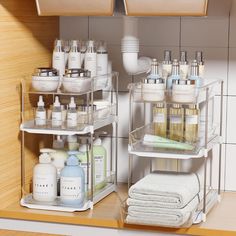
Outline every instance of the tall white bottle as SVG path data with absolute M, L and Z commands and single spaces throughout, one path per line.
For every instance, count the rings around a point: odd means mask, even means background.
M 169 76 L 171 75 L 172 67 L 171 51 L 169 50 L 165 50 L 164 53 L 164 61 L 162 63 L 162 78 L 165 79 L 166 82 L 168 77 Z
M 44 103 L 42 95 L 39 96 L 39 102 L 38 100 L 37 106 L 38 106 L 36 110 L 35 123 L 37 126 L 41 126 L 46 125 L 46 111 L 44 107 Z
M 86 42 L 84 41 L 80 41 L 80 46 L 81 60 L 81 67 L 84 67 L 84 61 L 85 55 L 87 48 Z
M 50 202 L 55 200 L 57 196 L 57 170 L 55 166 L 51 164 L 51 159 L 50 155 L 46 153 L 42 153 L 39 158 L 39 164 L 38 164 L 34 167 L 33 174 L 33 197 L 36 201 L 49 202 Z
M 195 59 L 197 60 L 199 68 L 199 77 L 204 78 L 205 67 L 203 57 L 203 52 L 201 51 L 196 51 L 195 55 Z
M 95 47 L 95 42 L 91 40 L 90 39 L 87 43 L 87 49 L 85 54 L 84 65 L 84 69 L 89 70 L 91 73 L 91 77 L 92 77 L 96 76 L 97 66 L 97 55 Z
M 104 75 L 108 73 L 108 55 L 106 43 L 104 41 L 100 41 L 98 45 L 97 52 L 97 75 Z
M 72 40 L 71 44 L 72 44 L 69 52 L 68 59 L 68 69 L 80 69 L 81 67 L 81 54 L 79 50 L 78 44 L 76 40 Z
M 62 46 L 62 40 L 55 40 L 55 45 L 53 53 L 53 57 L 52 64 L 53 68 L 58 70 L 59 72 L 60 77 L 62 77 L 65 73 L 65 54 L 64 50 Z
M 180 54 L 180 59 L 179 63 L 180 71 L 180 78 L 183 79 L 187 79 L 188 74 L 189 66 L 187 59 L 187 52 L 185 51 L 181 51 Z

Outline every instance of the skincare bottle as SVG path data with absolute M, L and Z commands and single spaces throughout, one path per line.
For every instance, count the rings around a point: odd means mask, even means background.
M 91 77 L 92 77 L 96 76 L 97 66 L 97 56 L 95 46 L 95 42 L 91 40 L 90 39 L 87 43 L 87 49 L 85 54 L 84 63 L 84 68 L 85 70 L 89 70 L 91 73 Z
M 86 42 L 84 41 L 80 41 L 80 50 L 81 56 L 80 54 L 81 58 L 81 68 L 85 67 L 84 66 L 84 62 L 85 54 L 87 49 Z
M 148 76 L 146 77 L 149 79 L 158 79 L 162 77 L 159 75 L 158 64 L 157 59 L 153 58 L 155 59 L 152 59 L 151 68 L 151 70 Z
M 171 74 L 172 68 L 172 66 L 171 51 L 169 50 L 165 50 L 164 53 L 164 61 L 162 63 L 162 76 L 166 81 L 167 79 Z
M 203 52 L 201 51 L 196 51 L 195 55 L 195 59 L 197 60 L 199 68 L 199 76 L 202 78 L 204 78 L 204 71 L 205 73 L 204 69 L 205 70 L 204 66 L 205 68 L 203 57 Z
M 55 101 L 53 105 L 52 116 L 52 127 L 60 127 L 62 124 L 62 116 L 61 105 L 59 101 L 59 97 L 57 95 L 55 98 Z
M 75 97 L 71 97 L 70 103 L 69 104 L 69 108 L 67 114 L 67 127 L 69 128 L 73 128 L 77 127 L 77 115 L 76 104 L 74 98 Z
M 37 104 L 36 114 L 35 118 L 35 122 L 36 126 L 42 126 L 46 125 L 46 111 L 44 107 L 43 97 L 40 94 L 39 99 L 39 100 Z
M 189 66 L 187 59 L 187 52 L 185 51 L 181 51 L 180 54 L 180 63 L 179 61 L 180 69 L 180 78 L 183 79 L 187 79 L 188 74 Z
M 42 153 L 39 157 L 39 164 L 38 164 L 34 167 L 33 174 L 33 197 L 36 201 L 47 202 L 51 202 L 55 200 L 57 196 L 57 171 L 54 165 L 51 164 L 51 158 L 49 154 L 47 153 Z
M 62 170 L 61 172 L 60 191 L 60 199 L 63 204 L 68 205 L 75 205 L 80 206 L 83 204 L 85 196 L 85 177 L 84 170 L 79 166 L 79 162 L 76 156 L 78 152 L 74 151 L 69 151 L 68 154 L 69 156 L 67 160 L 66 165 Z
M 189 105 L 189 107 L 185 109 L 185 141 L 188 142 L 193 143 L 197 142 L 198 138 L 198 134 L 199 128 L 198 130 L 199 124 L 199 110 L 196 105 Z
M 180 78 L 180 71 L 179 64 L 178 60 L 174 59 L 173 62 L 172 66 L 172 70 L 171 75 L 168 77 L 167 82 L 167 90 L 171 90 L 173 85 L 173 81 L 175 80 L 179 80 Z
M 164 105 L 164 103 L 157 103 L 157 104 L 153 106 L 153 118 L 154 130 L 154 134 L 162 137 L 166 137 L 167 131 L 167 109 Z
M 100 41 L 98 45 L 97 52 L 97 75 L 104 75 L 108 73 L 108 55 L 106 43 L 104 41 Z
M 59 72 L 59 76 L 62 77 L 65 73 L 65 54 L 64 50 L 62 46 L 62 40 L 56 40 L 55 43 L 55 45 L 53 53 L 53 57 L 52 64 L 53 68 L 58 70 Z
M 95 189 L 97 190 L 101 189 L 105 186 L 106 182 L 107 172 L 107 152 L 106 150 L 102 144 L 102 141 L 99 137 L 94 140 L 93 152 L 94 164 L 94 179 Z
M 80 69 L 81 67 L 81 54 L 79 50 L 78 45 L 76 40 L 72 40 L 72 44 L 68 55 L 68 69 Z
M 169 117 L 169 137 L 171 140 L 180 141 L 180 142 L 183 141 L 184 135 L 184 109 L 182 108 L 180 104 L 173 104 L 171 108 L 170 106 Z
M 203 80 L 199 75 L 199 68 L 198 64 L 196 60 L 193 60 L 191 64 L 190 76 L 189 79 L 191 80 L 195 80 L 196 87 L 199 88 L 203 85 Z
M 65 55 L 65 69 L 68 63 L 68 60 L 70 48 L 70 44 L 71 44 L 70 40 L 64 40 L 63 43 Z
M 74 151 L 78 150 L 79 145 L 78 142 L 77 135 L 69 135 L 67 136 L 68 150 L 70 151 Z

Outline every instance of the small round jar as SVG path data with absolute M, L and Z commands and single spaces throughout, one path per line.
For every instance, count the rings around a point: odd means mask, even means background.
M 160 78 L 155 79 L 147 78 L 147 80 L 146 78 L 142 84 L 142 97 L 143 101 L 156 101 L 154 102 L 163 101 L 165 98 L 165 86 L 164 79 Z
M 184 80 L 178 79 L 180 80 L 174 80 L 173 82 L 172 95 L 172 99 L 174 102 L 185 103 L 191 103 L 196 101 L 196 88 L 195 81 L 193 80 Z

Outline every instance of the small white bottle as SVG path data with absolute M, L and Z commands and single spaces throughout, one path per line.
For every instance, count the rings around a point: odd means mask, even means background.
M 59 101 L 59 97 L 57 95 L 55 98 L 55 101 L 53 105 L 52 116 L 52 127 L 60 127 L 62 124 L 62 114 L 61 105 Z
M 68 111 L 67 114 L 67 127 L 70 128 L 75 128 L 77 125 L 77 115 L 76 104 L 74 98 L 75 97 L 71 97 L 71 98 Z
M 91 73 L 91 77 L 92 77 L 96 76 L 97 66 L 97 55 L 95 47 L 95 42 L 91 40 L 90 39 L 87 43 L 87 49 L 85 55 L 84 64 L 84 68 L 85 70 L 89 70 Z
M 69 52 L 68 59 L 68 69 L 80 69 L 81 67 L 81 54 L 79 50 L 78 45 L 76 40 L 72 40 L 72 44 Z
M 58 70 L 59 72 L 59 76 L 62 77 L 65 73 L 65 54 L 64 50 L 62 46 L 62 40 L 56 40 L 55 43 L 55 45 L 53 53 L 53 57 L 52 64 L 53 68 Z
M 97 52 L 97 75 L 104 75 L 108 73 L 108 55 L 106 43 L 104 41 L 100 41 L 98 45 Z
M 196 51 L 195 55 L 195 59 L 197 60 L 199 68 L 199 77 L 204 78 L 205 67 L 203 57 L 203 52 L 201 51 Z
M 187 59 L 187 52 L 185 51 L 181 51 L 180 54 L 180 59 L 179 63 L 180 69 L 180 78 L 183 79 L 187 79 L 188 74 L 189 66 Z
M 40 155 L 39 160 L 39 164 L 38 164 L 34 167 L 33 174 L 33 197 L 36 201 L 47 202 L 51 202 L 55 200 L 57 196 L 57 171 L 55 166 L 51 164 L 51 158 L 49 154 L 45 153 L 44 153 Z
M 38 106 L 36 110 L 35 122 L 36 126 L 42 126 L 46 125 L 46 111 L 44 107 L 43 97 L 40 94 L 39 98 L 39 102 L 38 100 L 37 106 Z

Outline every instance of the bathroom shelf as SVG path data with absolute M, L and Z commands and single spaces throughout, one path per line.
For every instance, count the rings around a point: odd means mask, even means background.
M 68 129 L 64 126 L 57 128 L 51 127 L 50 121 L 49 124 L 45 127 L 41 128 L 41 127 L 35 125 L 35 121 L 33 120 L 27 121 L 22 124 L 21 123 L 20 130 L 22 131 L 29 132 L 27 133 L 42 134 L 61 135 L 73 135 L 78 134 L 76 135 L 91 133 L 100 128 L 108 125 L 118 121 L 118 117 L 114 115 L 110 115 L 110 116 L 104 119 L 95 120 L 94 125 L 80 124 L 78 125 L 76 129 Z

